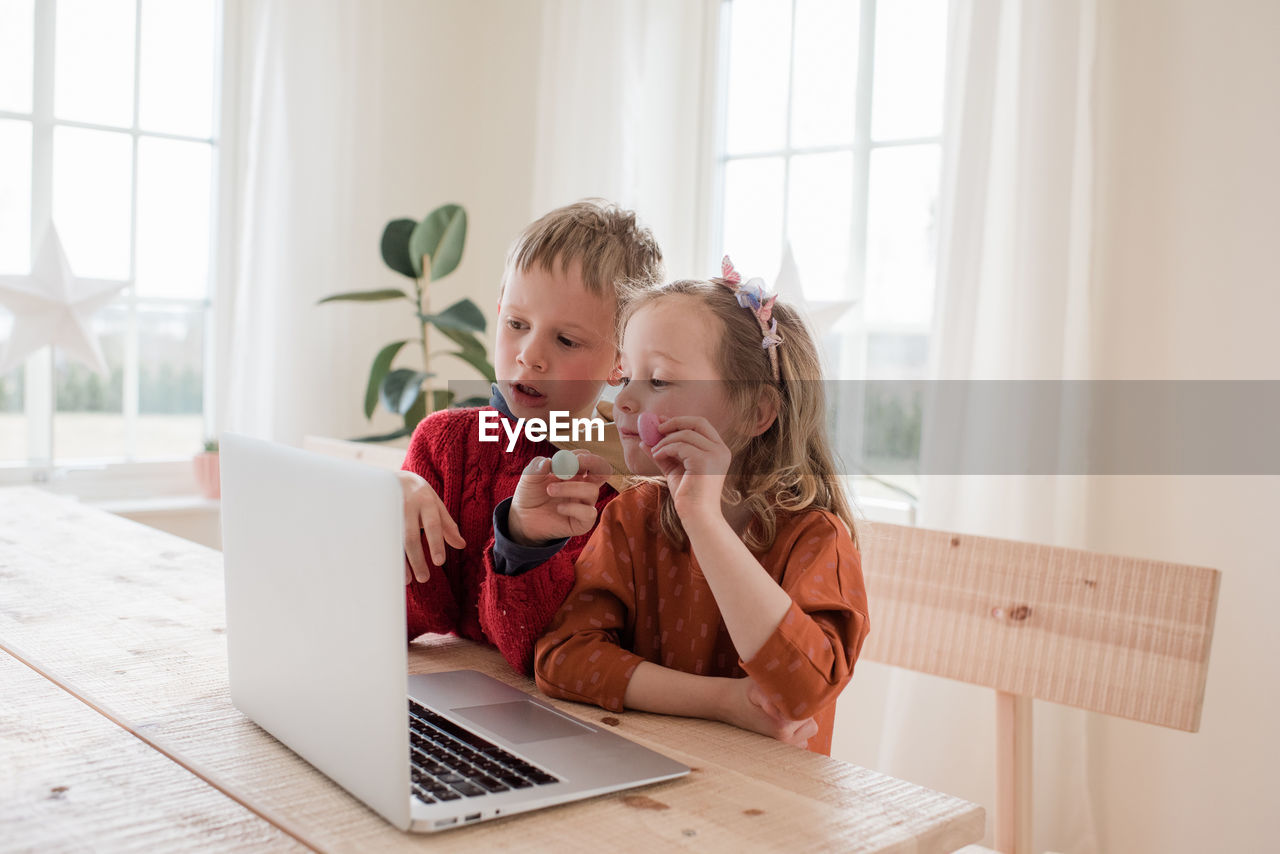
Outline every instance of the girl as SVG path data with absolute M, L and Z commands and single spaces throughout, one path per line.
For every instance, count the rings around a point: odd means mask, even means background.
M 676 282 L 641 293 L 623 313 L 622 385 L 614 408 L 628 466 L 633 473 L 657 475 L 612 501 L 576 564 L 576 585 L 534 650 L 537 685 L 549 695 L 600 705 L 615 712 L 627 708 L 721 720 L 829 755 L 835 699 L 848 681 L 868 628 L 866 599 L 850 509 L 842 492 L 825 435 L 825 410 L 816 345 L 795 311 L 764 296 L 759 278 L 743 284 L 726 257 L 720 279 Z

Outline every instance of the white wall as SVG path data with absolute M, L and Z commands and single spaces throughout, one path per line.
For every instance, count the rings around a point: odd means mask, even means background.
M 1099 373 L 1106 378 L 1181 379 L 1280 379 L 1280 107 L 1280 4 L 1272 0 L 1106 0 L 1100 2 L 1097 130 L 1099 181 L 1094 288 Z M 1280 623 L 1273 612 L 1280 599 L 1280 546 L 1275 519 L 1280 510 L 1280 477 L 1117 477 L 1092 479 L 1089 548 L 1216 567 L 1223 576 L 1201 731 L 1194 736 L 1094 715 L 1091 770 L 1104 852 L 1275 851 L 1271 818 L 1280 796 L 1276 773 L 1280 765 Z

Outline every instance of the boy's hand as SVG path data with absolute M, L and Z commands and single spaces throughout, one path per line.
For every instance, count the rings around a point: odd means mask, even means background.
M 818 726 L 812 717 L 797 721 L 787 718 L 763 692 L 751 677 L 725 680 L 726 689 L 721 698 L 719 718 L 723 722 L 766 735 L 797 747 L 805 748 L 810 738 L 817 734 Z
M 407 562 L 405 570 L 405 585 L 415 578 L 422 583 L 430 578 L 430 570 L 421 542 L 424 532 L 433 563 L 437 566 L 443 565 L 445 558 L 445 544 L 461 549 L 466 543 L 441 500 L 428 483 L 420 476 L 410 471 L 398 471 L 404 497 L 404 545 Z
M 731 452 L 709 421 L 701 416 L 675 416 L 662 421 L 657 427 L 662 437 L 650 450 L 650 455 L 665 477 L 677 511 L 682 519 L 688 521 L 698 514 L 717 516 L 722 514 L 722 495 L 724 482 L 731 460 Z
M 561 480 L 552 473 L 551 462 L 547 457 L 538 457 L 530 461 L 523 472 L 514 494 L 508 517 L 508 531 L 513 541 L 523 545 L 538 545 L 548 541 L 579 535 L 590 531 L 596 520 L 596 505 L 600 487 L 613 471 L 611 465 L 601 457 L 584 450 L 575 450 L 580 470 L 571 480 Z

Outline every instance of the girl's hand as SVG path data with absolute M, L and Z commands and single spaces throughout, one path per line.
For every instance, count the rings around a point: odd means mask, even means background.
M 431 554 L 431 562 L 441 567 L 445 559 L 445 544 L 461 549 L 465 547 L 465 542 L 444 504 L 425 479 L 413 472 L 399 470 L 398 475 L 401 484 L 404 501 L 404 543 L 406 559 L 405 580 L 406 586 L 415 578 L 422 583 L 430 578 L 430 569 L 422 545 L 424 535 Z
M 657 427 L 664 436 L 648 451 L 665 478 L 679 515 L 686 521 L 701 514 L 720 516 L 724 481 L 731 459 L 731 452 L 709 421 L 701 416 L 676 416 L 665 420 Z
M 575 450 L 579 465 L 579 473 L 569 480 L 562 480 L 553 474 L 550 459 L 541 456 L 531 460 L 523 472 L 514 494 L 508 517 L 508 531 L 513 541 L 527 546 L 586 533 L 591 530 L 597 517 L 596 505 L 600 488 L 612 472 L 610 464 L 600 456 L 584 450 Z
M 818 726 L 812 717 L 797 721 L 785 717 L 767 697 L 751 677 L 724 680 L 725 689 L 720 699 L 718 720 L 746 729 L 760 733 L 798 747 L 805 748 L 811 738 L 817 734 Z

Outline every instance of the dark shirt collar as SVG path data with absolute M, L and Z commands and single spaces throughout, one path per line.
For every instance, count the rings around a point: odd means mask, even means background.
M 491 394 L 489 402 L 489 406 L 493 407 L 508 418 L 514 420 L 518 420 L 510 410 L 508 405 L 500 391 L 497 383 L 491 384 Z

